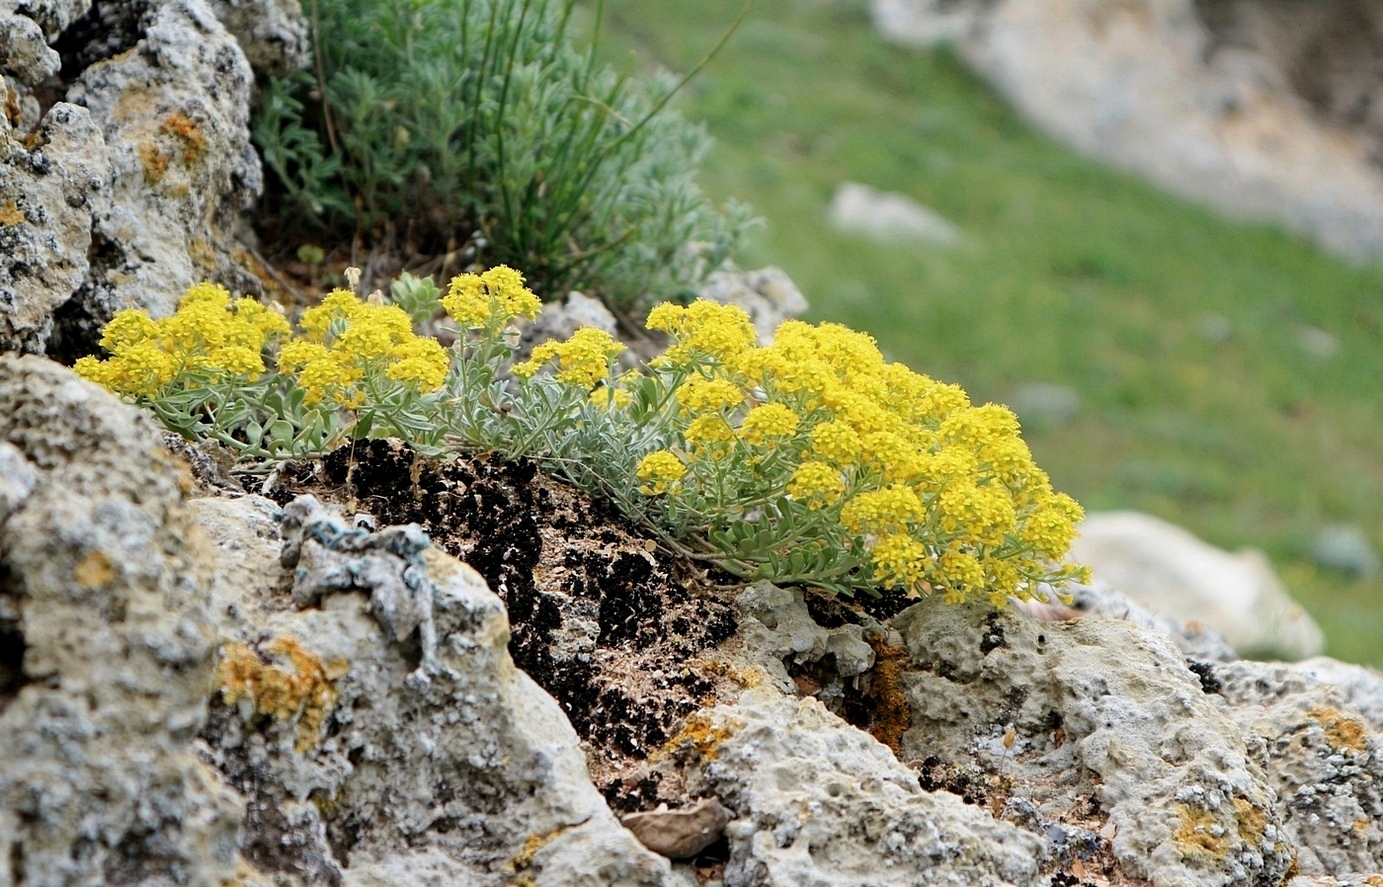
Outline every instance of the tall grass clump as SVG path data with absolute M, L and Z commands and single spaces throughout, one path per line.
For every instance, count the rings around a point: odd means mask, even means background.
M 573 0 L 316 0 L 312 6 L 316 57 L 313 68 L 268 83 L 255 126 L 255 138 L 286 196 L 286 209 L 342 236 L 391 237 L 436 254 L 473 240 L 480 263 L 525 267 L 540 294 L 557 299 L 573 288 L 595 293 L 616 307 L 630 307 L 648 298 L 685 296 L 732 251 L 749 218 L 734 204 L 718 212 L 695 184 L 695 174 L 710 141 L 702 127 L 691 124 L 666 104 L 680 84 L 667 76 L 633 77 L 596 63 L 593 47 L 578 50 L 572 39 Z

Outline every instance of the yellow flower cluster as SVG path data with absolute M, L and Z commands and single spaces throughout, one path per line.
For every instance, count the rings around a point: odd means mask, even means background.
M 285 344 L 279 352 L 278 365 L 280 372 L 294 376 L 305 392 L 308 404 L 325 403 L 359 409 L 368 399 L 365 382 L 371 372 L 381 371 L 385 379 L 403 384 L 419 393 L 436 390 L 444 383 L 450 364 L 447 352 L 435 339 L 414 334 L 408 314 L 397 306 L 364 303 L 349 291 L 337 290 L 327 295 L 319 305 L 305 311 L 299 323 L 304 335 Z
M 646 483 L 642 489 L 646 494 L 655 495 L 665 493 L 675 486 L 686 474 L 686 465 L 674 454 L 664 449 L 647 454 L 640 462 L 636 472 L 639 479 Z
M 956 600 L 978 595 L 997 601 L 1040 593 L 1039 583 L 1061 584 L 1082 575 L 1082 568 L 1060 565 L 1083 515 L 1073 499 L 1055 493 L 1020 438 L 1018 421 L 1009 409 L 995 405 L 972 406 L 964 391 L 884 360 L 872 338 L 839 325 L 789 321 L 780 326 L 771 345 L 758 347 L 746 314 L 738 309 L 701 300 L 688 306 L 660 305 L 649 314 L 648 327 L 669 333 L 672 343 L 652 369 L 681 381 L 675 391 L 681 435 L 691 464 L 708 463 L 696 478 L 724 477 L 745 465 L 777 473 L 777 490 L 832 520 L 863 559 L 858 578 L 916 593 L 939 591 Z M 693 497 L 696 483 L 687 479 L 676 494 Z
M 603 330 L 587 327 L 578 330 L 564 342 L 550 341 L 542 343 L 534 348 L 529 360 L 512 366 L 511 373 L 523 379 L 531 378 L 547 361 L 555 361 L 558 368 L 556 378 L 560 381 L 589 391 L 609 375 L 611 361 L 625 348 Z M 608 396 L 618 400 L 617 393 Z
M 118 311 L 104 330 L 101 345 L 111 356 L 105 360 L 87 356 L 78 360 L 74 368 L 82 376 L 121 394 L 134 397 L 152 397 L 180 378 L 194 385 L 214 384 L 229 377 L 254 379 L 264 372 L 263 349 L 274 340 L 288 334 L 289 326 L 283 316 L 251 298 L 232 300 L 226 288 L 204 282 L 188 289 L 173 316 L 155 321 L 143 310 L 129 309 Z
M 450 282 L 448 294 L 441 299 L 445 311 L 465 329 L 478 329 L 499 330 L 518 317 L 533 319 L 541 308 L 540 300 L 526 287 L 523 274 L 507 266 L 499 265 L 480 274 L 467 273 L 457 276 Z

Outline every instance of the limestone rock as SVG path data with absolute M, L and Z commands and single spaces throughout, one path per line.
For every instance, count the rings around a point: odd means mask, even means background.
M 234 37 L 255 72 L 262 75 L 281 76 L 306 66 L 311 55 L 310 30 L 299 0 L 210 0 L 211 8 L 219 20 Z
M 123 883 L 217 887 L 235 874 L 240 803 L 194 755 L 194 738 L 204 723 L 215 653 L 209 553 L 184 503 L 185 470 L 156 445 L 156 431 L 142 414 L 56 364 L 34 356 L 0 355 L 0 614 L 0 804 L 0 883 L 39 885 Z
M 1377 822 L 1383 807 L 1383 736 L 1379 722 L 1351 703 L 1349 696 L 1321 678 L 1342 666 L 1330 659 L 1298 664 L 1242 662 L 1214 665 L 1213 674 L 1225 714 L 1265 744 L 1264 763 L 1277 795 L 1277 809 L 1285 833 L 1298 847 L 1300 871 L 1307 875 L 1342 875 L 1348 872 L 1383 872 L 1383 830 Z M 1371 691 L 1376 700 L 1383 681 L 1373 674 Z
M 296 502 L 281 526 L 266 499 L 196 499 L 200 519 L 224 554 L 216 587 L 218 613 L 227 614 L 218 699 L 203 737 L 214 769 L 247 798 L 247 818 L 239 840 L 243 857 L 263 875 L 299 883 L 391 884 L 440 882 L 498 886 L 525 877 L 534 885 L 663 885 L 669 878 L 668 862 L 644 849 L 617 821 L 591 783 L 576 735 L 555 702 L 514 666 L 506 649 L 510 631 L 503 606 L 475 571 L 393 527 L 375 532 L 330 519 L 314 503 Z M 398 610 L 384 606 L 401 588 L 429 595 L 432 632 L 424 620 L 397 621 Z M 289 601 L 288 584 L 316 591 L 301 596 L 302 610 Z
M 57 103 L 44 116 L 35 146 L 27 150 L 0 122 L 0 349 L 42 353 L 53 330 L 53 312 L 84 284 L 90 272 L 88 256 L 92 246 L 92 213 L 109 198 L 112 170 L 107 158 L 103 136 L 86 109 L 67 103 Z
M 941 247 L 955 247 L 963 241 L 962 232 L 955 224 L 904 194 L 880 191 L 860 183 L 846 182 L 838 186 L 827 212 L 829 222 L 838 231 L 857 234 L 881 241 L 920 241 Z
M 1176 194 L 1239 217 L 1276 222 L 1347 256 L 1383 257 L 1383 171 L 1376 159 L 1383 136 L 1380 90 L 1383 55 L 1377 38 L 1383 17 L 1376 4 L 1339 0 L 1305 3 L 1270 0 L 1131 0 L 1115 3 L 1104 0 L 872 0 L 875 25 L 887 38 L 914 44 L 954 43 L 960 57 L 1038 126 L 1078 150 L 1142 176 Z
M 1289 869 L 1294 849 L 1282 826 L 1271 781 L 1260 765 L 1261 742 L 1247 742 L 1234 722 L 1212 703 L 1201 681 L 1170 642 L 1121 621 L 1036 622 L 1017 613 L 951 606 L 935 599 L 914 605 L 893 620 L 911 655 L 911 664 L 898 679 L 911 711 L 911 725 L 901 739 L 904 758 L 929 762 L 930 779 L 981 794 L 993 783 L 1012 786 L 992 801 L 1047 835 L 1055 824 L 1065 838 L 1054 851 L 1062 866 L 1083 855 L 1091 868 L 1100 857 L 1110 860 L 1128 877 L 1187 887 L 1280 882 Z
M 699 297 L 739 307 L 745 310 L 754 326 L 760 343 L 766 345 L 771 343 L 778 326 L 784 321 L 801 316 L 809 307 L 805 296 L 785 272 L 776 265 L 746 272 L 729 263 L 708 276 L 699 293 Z
M 202 0 L 166 0 L 146 8 L 130 5 L 109 12 L 119 19 L 101 24 L 127 41 L 117 46 L 90 47 L 91 60 L 68 90 L 66 99 L 87 109 L 102 134 L 112 170 L 111 182 L 91 219 L 94 237 L 89 278 L 61 310 L 57 334 L 59 354 L 95 341 L 99 327 L 121 308 L 140 307 L 157 317 L 170 314 L 187 286 L 204 279 L 216 280 L 241 291 L 258 291 L 258 282 L 234 259 L 234 229 L 240 214 L 249 208 L 262 189 L 262 168 L 249 139 L 249 103 L 252 74 L 243 52 Z
M 1036 885 L 1042 841 L 945 792 L 921 790 L 916 774 L 898 762 L 886 746 L 837 718 L 814 699 L 793 699 L 765 687 L 746 692 L 737 705 L 716 707 L 698 715 L 689 742 L 694 751 L 691 786 L 714 794 L 737 815 L 726 827 L 730 856 L 723 875 L 726 887 L 758 885 L 871 885 L 875 887 L 920 887 L 945 884 Z
M 1250 548 L 1233 554 L 1210 546 L 1187 531 L 1153 517 L 1135 512 L 1114 512 L 1088 515 L 1071 550 L 1072 559 L 1091 566 L 1096 579 L 1104 582 L 1155 611 L 1170 614 L 1183 621 L 1202 622 L 1220 631 L 1240 655 L 1263 655 L 1299 659 L 1319 654 L 1324 648 L 1324 634 L 1307 613 L 1292 600 L 1262 553 Z

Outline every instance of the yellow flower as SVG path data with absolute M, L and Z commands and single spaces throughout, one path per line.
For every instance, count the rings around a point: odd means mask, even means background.
M 1025 519 L 1018 535 L 1020 540 L 1047 557 L 1055 559 L 1065 555 L 1076 535 L 1076 526 L 1084 516 L 1083 511 L 1075 501 L 1065 494 L 1055 494 L 1046 505 L 1040 506 Z
M 740 308 L 699 298 L 686 308 L 664 302 L 651 310 L 646 321 L 647 328 L 669 333 L 673 343 L 658 362 L 678 366 L 708 358 L 733 367 L 757 342 L 757 336 L 747 314 Z
M 533 319 L 541 308 L 541 302 L 524 284 L 523 274 L 507 266 L 499 265 L 481 274 L 470 273 L 459 275 L 450 282 L 448 293 L 441 301 L 446 312 L 466 329 L 487 329 L 498 330 L 518 317 Z
M 636 472 L 639 479 L 645 482 L 645 486 L 641 487 L 641 491 L 650 495 L 656 495 L 668 492 L 683 478 L 686 472 L 686 465 L 674 454 L 664 449 L 647 454 L 640 462 Z
M 927 561 L 926 547 L 919 541 L 906 533 L 888 533 L 879 537 L 870 551 L 870 557 L 876 580 L 886 588 L 897 587 L 914 589 L 923 578 Z
M 157 325 L 146 312 L 136 309 L 124 309 L 117 312 L 104 329 L 100 344 L 109 352 L 115 354 L 130 346 L 155 338 L 158 332 Z
M 715 412 L 742 404 L 745 394 L 733 383 L 724 379 L 709 379 L 696 375 L 682 384 L 677 390 L 676 395 L 684 411 L 691 414 Z
M 533 349 L 529 360 L 513 366 L 511 372 L 520 378 L 529 379 L 549 360 L 555 360 L 558 366 L 557 379 L 561 382 L 588 390 L 609 375 L 610 362 L 625 348 L 607 333 L 596 328 L 586 327 L 578 330 L 565 342 L 552 341 L 544 342 Z
M 856 535 L 908 532 L 910 526 L 923 518 L 925 513 L 919 497 L 910 487 L 899 484 L 892 484 L 881 489 L 860 492 L 850 499 L 841 510 L 840 518 L 842 526 Z
M 814 458 L 845 466 L 858 464 L 863 454 L 863 443 L 858 433 L 847 424 L 837 421 L 829 421 L 816 426 L 810 431 L 811 449 Z
M 348 321 L 365 309 L 365 305 L 351 292 L 338 289 L 329 293 L 320 304 L 304 312 L 298 324 L 310 341 L 322 341 L 332 330 L 332 323 L 340 321 Z
M 1006 535 L 1014 531 L 1016 518 L 1014 507 L 1006 490 L 998 485 L 992 484 L 980 487 L 968 482 L 950 487 L 942 492 L 937 500 L 938 527 L 947 535 L 960 535 L 966 542 L 977 545 L 996 546 L 1002 543 Z
M 743 439 L 752 445 L 763 446 L 770 440 L 791 436 L 797 431 L 799 419 L 796 413 L 782 403 L 767 403 L 751 410 L 741 423 L 740 432 Z
M 448 353 L 435 338 L 414 336 L 392 347 L 388 355 L 390 362 L 384 371 L 388 378 L 414 386 L 422 393 L 439 389 L 445 381 L 450 365 Z
M 731 441 L 734 437 L 733 429 L 718 415 L 709 415 L 696 418 L 690 423 L 683 433 L 685 439 L 691 446 L 703 446 L 721 444 Z
M 810 508 L 814 509 L 834 503 L 844 491 L 844 482 L 839 469 L 827 463 L 818 461 L 805 461 L 798 466 L 786 488 L 786 492 L 796 500 L 806 501 Z

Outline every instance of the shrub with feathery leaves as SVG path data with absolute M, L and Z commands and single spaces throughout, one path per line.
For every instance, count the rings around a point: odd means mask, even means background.
M 669 77 L 639 78 L 619 74 L 595 61 L 593 48 L 577 49 L 570 31 L 575 0 L 315 0 L 316 67 L 267 84 L 254 129 L 256 143 L 288 196 L 288 208 L 338 232 L 392 233 L 437 253 L 479 234 L 479 261 L 523 267 L 545 298 L 559 299 L 570 289 L 586 290 L 623 309 L 652 298 L 685 297 L 730 254 L 750 220 L 741 206 L 717 212 L 693 181 L 709 137 L 665 104 L 678 86 Z

